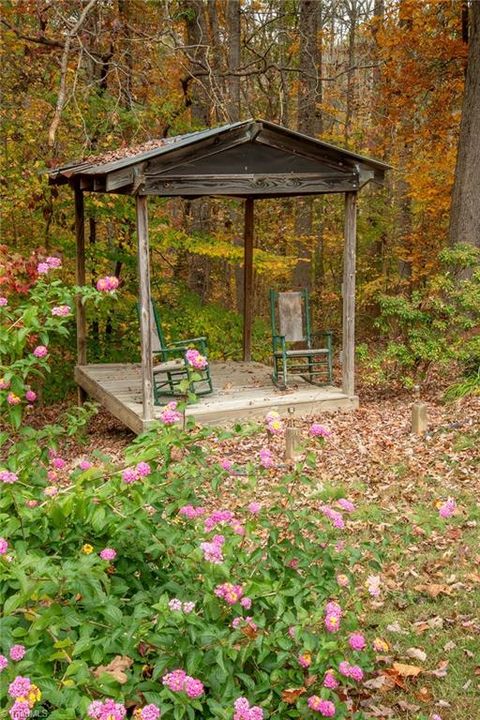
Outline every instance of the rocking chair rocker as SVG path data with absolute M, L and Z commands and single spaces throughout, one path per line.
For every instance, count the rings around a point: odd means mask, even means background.
M 315 334 L 311 333 L 309 298 L 308 289 L 303 289 L 298 291 L 278 292 L 270 289 L 270 301 L 272 332 L 273 358 L 273 369 L 272 380 L 277 387 L 284 389 L 288 386 L 289 374 L 300 375 L 305 381 L 319 386 L 332 384 L 332 335 L 331 331 Z M 320 343 L 313 338 L 324 338 L 324 342 Z M 291 346 L 301 344 L 301 348 Z

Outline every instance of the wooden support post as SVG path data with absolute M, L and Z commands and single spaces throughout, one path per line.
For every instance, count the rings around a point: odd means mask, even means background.
M 136 195 L 136 217 L 138 252 L 139 303 L 140 308 L 141 355 L 142 377 L 143 421 L 149 421 L 153 419 L 153 392 L 152 385 L 153 377 L 152 366 L 151 321 L 150 267 L 149 248 L 147 202 L 147 197 L 142 195 Z
M 84 202 L 83 191 L 76 185 L 74 189 L 75 199 L 75 226 L 76 248 L 76 285 L 81 286 L 86 285 L 85 252 L 85 234 L 84 211 Z M 77 365 L 82 366 L 86 365 L 87 361 L 86 332 L 86 320 L 85 307 L 81 301 L 81 297 L 77 294 L 76 301 L 76 318 L 77 340 Z M 85 390 L 79 386 L 78 389 L 78 401 L 80 405 L 84 403 L 87 397 Z
M 244 234 L 244 297 L 243 318 L 244 322 L 243 329 L 243 361 L 251 361 L 252 327 L 253 287 L 253 255 L 254 233 L 254 199 L 250 197 L 245 199 Z
M 350 397 L 354 395 L 355 389 L 355 283 L 356 261 L 356 214 L 357 192 L 346 192 L 345 197 L 345 219 L 344 242 L 343 277 L 342 293 L 343 297 L 343 323 L 342 362 L 342 388 L 344 393 Z

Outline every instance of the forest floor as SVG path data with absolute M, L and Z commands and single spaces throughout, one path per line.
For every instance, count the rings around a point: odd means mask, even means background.
M 304 470 L 310 481 L 291 488 L 295 503 L 317 506 L 319 502 L 342 497 L 352 500 L 358 509 L 347 520 L 348 542 L 361 548 L 368 561 L 355 567 L 355 583 L 363 584 L 368 574 L 381 575 L 382 595 L 364 607 L 363 627 L 370 640 L 381 637 L 386 643 L 384 654 L 377 656 L 377 671 L 359 691 L 354 703 L 369 717 L 399 720 L 426 720 L 436 713 L 444 720 L 473 719 L 480 715 L 480 397 L 444 405 L 435 391 L 427 397 L 429 430 L 423 438 L 410 434 L 411 397 L 364 397 L 358 412 L 327 415 L 314 419 L 326 425 L 332 433 L 325 446 L 316 446 L 316 468 Z M 208 442 L 211 460 L 229 457 L 239 470 L 226 478 L 221 491 L 222 506 L 233 510 L 256 498 L 266 507 L 275 500 L 278 475 L 289 469 L 283 460 L 284 438 L 267 436 L 263 427 L 231 439 Z M 80 456 L 99 457 L 105 454 L 120 459 L 123 449 L 134 436 L 101 411 L 89 428 L 86 447 L 71 446 L 68 453 L 73 464 Z M 255 458 L 263 446 L 271 447 L 278 466 L 253 481 L 242 474 L 241 466 Z M 450 496 L 456 499 L 458 509 L 453 517 L 443 521 L 438 514 L 438 505 Z M 305 438 L 311 418 L 294 420 Z

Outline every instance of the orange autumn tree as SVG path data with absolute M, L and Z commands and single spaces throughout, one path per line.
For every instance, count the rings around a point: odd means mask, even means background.
M 395 203 L 395 228 L 393 236 L 393 249 L 399 259 L 400 275 L 408 286 L 416 286 L 436 269 L 439 251 L 446 245 L 451 191 L 453 180 L 464 80 L 466 49 L 462 36 L 460 4 L 441 0 L 420 3 L 416 0 L 403 0 L 388 6 L 383 22 L 376 32 L 381 68 L 380 95 L 375 99 L 382 126 L 380 148 L 396 170 L 391 174 Z

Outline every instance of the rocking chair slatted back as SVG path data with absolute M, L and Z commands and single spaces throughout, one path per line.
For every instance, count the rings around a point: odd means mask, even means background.
M 284 336 L 287 342 L 299 342 L 305 340 L 304 315 L 304 292 L 293 292 L 278 292 L 278 310 L 280 331 L 280 335 Z
M 161 330 L 161 326 L 160 322 L 155 305 L 151 300 L 150 302 L 150 315 L 151 335 L 151 339 L 152 351 L 154 354 L 162 352 L 166 347 L 165 341 Z

